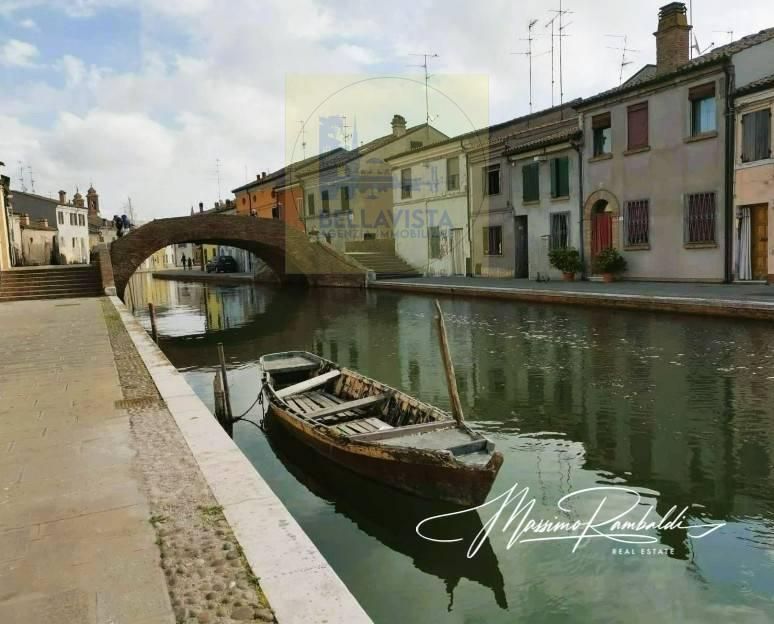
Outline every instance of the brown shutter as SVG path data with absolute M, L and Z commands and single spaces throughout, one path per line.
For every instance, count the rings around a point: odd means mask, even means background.
M 648 131 L 648 102 L 643 102 L 628 107 L 628 122 L 627 126 L 628 132 L 628 150 L 637 149 L 649 146 Z
M 609 112 L 598 115 L 592 117 L 592 128 L 596 129 L 599 128 L 606 128 L 611 126 L 611 117 Z
M 699 100 L 715 96 L 715 83 L 711 82 L 706 84 L 690 88 L 689 91 L 689 100 Z

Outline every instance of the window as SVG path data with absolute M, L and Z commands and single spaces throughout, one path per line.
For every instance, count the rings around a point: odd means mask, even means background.
M 64 214 L 62 211 L 58 211 L 58 223 L 60 224 L 64 224 Z
M 447 191 L 459 190 L 460 186 L 459 165 L 459 157 L 453 157 L 446 160 L 447 179 Z
M 715 192 L 693 194 L 687 195 L 685 214 L 684 239 L 686 243 L 711 244 L 716 243 L 716 221 Z
M 420 141 L 410 141 L 410 149 L 418 149 L 422 147 L 424 142 Z
M 404 199 L 411 198 L 412 194 L 411 172 L 411 168 L 401 169 L 401 198 Z
M 522 166 L 523 188 L 522 198 L 524 202 L 539 201 L 539 163 L 537 162 Z
M 649 146 L 649 117 L 648 102 L 643 102 L 632 105 L 627 108 L 627 128 L 628 150 L 633 150 L 645 148 Z
M 502 255 L 502 227 L 500 226 L 483 227 L 483 243 L 484 255 Z
M 743 163 L 756 161 L 771 158 L 771 109 L 765 109 L 743 115 L 742 120 L 742 152 L 741 159 Z
M 78 214 L 78 223 L 80 226 L 84 226 L 85 224 L 85 216 L 82 214 Z
M 550 162 L 551 172 L 551 198 L 569 197 L 569 157 L 552 158 Z
M 483 171 L 484 177 L 483 184 L 484 182 L 484 195 L 496 195 L 500 193 L 500 164 L 484 167 Z
M 429 248 L 430 259 L 438 259 L 442 257 L 441 252 L 441 238 L 440 227 L 436 226 L 432 226 L 428 228 Z
M 281 218 L 281 214 L 282 204 L 278 202 L 277 201 L 273 207 L 272 205 L 272 218 L 275 219 L 279 219 Z
M 308 216 L 315 216 L 315 197 L 313 193 L 309 193 L 307 196 L 307 210 Z
M 716 116 L 715 83 L 709 83 L 701 86 L 694 87 L 689 90 L 689 98 L 691 106 L 691 132 L 692 136 L 715 131 L 716 129 Z
M 69 213 L 69 219 L 70 225 L 74 226 L 77 225 L 77 214 L 75 213 Z
M 74 236 L 72 239 L 72 247 L 75 251 L 77 244 L 77 240 Z
M 550 249 L 564 248 L 568 247 L 570 243 L 569 228 L 570 212 L 563 212 L 561 213 L 552 213 L 550 216 Z
M 350 190 L 348 186 L 342 186 L 341 189 L 341 211 L 350 211 Z
M 626 201 L 624 212 L 624 220 L 625 246 L 632 247 L 649 245 L 649 200 Z
M 324 189 L 321 193 L 321 199 L 322 203 L 321 214 L 329 214 L 330 210 L 330 204 L 329 191 Z
M 593 147 L 593 156 L 600 156 L 612 153 L 611 117 L 609 112 L 592 117 Z

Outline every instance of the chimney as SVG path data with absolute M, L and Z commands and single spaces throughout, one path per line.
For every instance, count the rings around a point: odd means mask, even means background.
M 202 213 L 203 213 L 204 209 L 203 206 L 203 202 L 199 202 L 199 212 Z
M 62 190 L 59 190 L 59 204 L 62 205 L 66 205 L 67 203 L 66 191 Z
M 38 224 L 39 226 L 44 228 L 48 228 L 48 222 L 47 218 L 43 217 L 38 219 Z
M 657 40 L 657 74 L 665 74 L 676 70 L 689 61 L 690 39 L 690 33 L 692 26 L 688 24 L 686 6 L 683 2 L 673 2 L 662 7 L 659 11 L 659 18 L 658 29 L 654 34 Z
M 264 179 L 266 177 L 267 173 L 266 171 L 262 171 L 261 174 L 261 179 Z
M 25 227 L 30 225 L 30 219 L 28 214 L 24 213 L 19 216 L 19 223 L 21 227 Z
M 392 131 L 393 136 L 400 137 L 406 134 L 406 121 L 404 117 L 400 115 L 396 114 L 393 118 L 391 123 Z

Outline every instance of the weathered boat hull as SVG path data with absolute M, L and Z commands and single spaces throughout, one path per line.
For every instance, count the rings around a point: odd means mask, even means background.
M 494 452 L 485 465 L 467 465 L 455 460 L 452 456 L 414 448 L 370 444 L 354 441 L 342 436 L 333 436 L 324 433 L 314 426 L 300 420 L 279 405 L 270 401 L 267 422 L 268 427 L 281 426 L 286 432 L 324 457 L 347 469 L 379 482 L 424 498 L 443 500 L 464 506 L 476 506 L 484 502 L 503 461 L 502 453 Z

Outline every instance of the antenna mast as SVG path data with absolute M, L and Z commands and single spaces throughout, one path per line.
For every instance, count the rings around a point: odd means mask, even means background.
M 221 202 L 222 200 L 221 196 L 220 173 L 220 159 L 216 157 L 216 175 L 217 181 L 218 197 L 218 201 Z
M 27 190 L 24 179 L 24 169 L 23 162 L 21 160 L 17 161 L 19 167 L 19 177 L 20 187 L 22 192 L 26 192 Z
M 297 123 L 301 124 L 302 154 L 302 159 L 305 160 L 306 158 L 306 145 L 307 147 L 305 136 L 305 121 L 300 119 Z
M 31 192 L 35 194 L 35 181 L 33 175 L 32 167 L 30 166 L 27 167 L 30 180 L 31 188 Z
M 423 64 L 418 66 L 424 69 L 425 96 L 426 114 L 426 123 L 429 127 L 430 122 L 429 105 L 429 89 L 428 84 L 430 75 L 428 72 L 428 58 L 437 58 L 440 56 L 436 53 L 415 53 L 410 56 L 423 56 Z
M 552 55 L 552 107 L 553 105 L 554 77 L 554 52 L 554 26 L 555 20 L 558 20 L 558 34 L 556 35 L 559 39 L 559 51 L 558 49 L 559 71 L 560 101 L 560 107 L 563 103 L 564 98 L 563 85 L 563 45 L 562 38 L 567 36 L 564 31 L 572 22 L 568 24 L 563 24 L 563 19 L 564 15 L 571 14 L 573 11 L 564 10 L 562 0 L 559 0 L 559 6 L 558 10 L 551 10 L 555 15 L 549 23 L 551 26 L 551 37 L 552 41 L 551 45 Z
M 523 52 L 511 53 L 515 54 L 527 56 L 529 65 L 529 110 L 531 115 L 533 108 L 533 79 L 532 62 L 533 58 L 532 43 L 534 40 L 532 30 L 539 20 L 535 19 L 531 19 L 528 25 L 528 36 L 526 39 L 522 38 L 521 40 L 526 40 L 528 43 L 528 48 L 527 52 Z
M 632 63 L 627 57 L 627 52 L 639 52 L 639 50 L 634 49 L 630 49 L 627 47 L 628 35 L 619 35 L 612 34 L 604 36 L 618 38 L 623 40 L 623 44 L 622 47 L 618 47 L 606 46 L 610 49 L 621 51 L 621 58 L 619 76 L 619 87 L 622 83 L 622 79 L 624 68 Z

